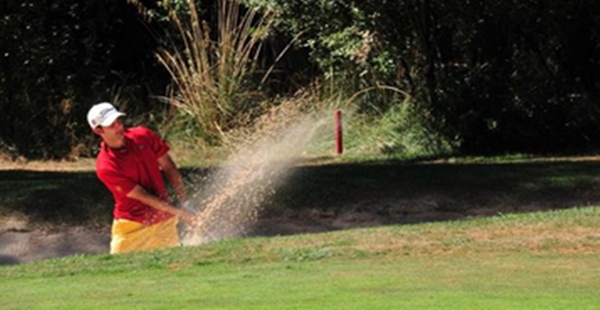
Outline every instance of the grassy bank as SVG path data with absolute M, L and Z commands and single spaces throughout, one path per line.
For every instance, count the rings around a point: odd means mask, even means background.
M 565 210 L 501 216 L 465 221 L 393 226 L 283 237 L 238 239 L 218 242 L 202 246 L 116 256 L 105 255 L 79 256 L 1 268 L 0 301 L 4 309 L 127 309 L 181 308 L 280 309 L 314 308 L 329 309 L 396 309 L 400 308 L 489 309 L 523 308 L 532 309 L 593 309 L 600 301 L 597 292 L 600 287 L 600 223 L 600 207 L 588 207 Z

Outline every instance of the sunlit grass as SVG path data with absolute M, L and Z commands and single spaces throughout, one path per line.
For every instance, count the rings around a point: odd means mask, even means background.
M 8 277 L 64 276 L 74 274 L 92 274 L 119 273 L 141 268 L 178 269 L 196 265 L 231 264 L 256 264 L 292 261 L 314 261 L 340 258 L 345 259 L 399 259 L 403 257 L 453 257 L 519 255 L 560 255 L 591 255 L 600 253 L 600 207 L 586 207 L 554 211 L 506 215 L 468 220 L 356 229 L 315 234 L 274 237 L 258 237 L 242 239 L 230 239 L 195 247 L 187 247 L 150 252 L 119 255 L 81 255 L 26 264 L 0 269 L 2 275 Z
M 394 226 L 282 237 L 225 240 L 201 246 L 122 255 L 84 255 L 0 268 L 2 309 L 53 309 L 74 308 L 97 309 L 108 307 L 117 309 L 178 307 L 183 308 L 258 309 L 333 308 L 439 308 L 449 309 L 482 308 L 488 309 L 533 308 L 587 309 L 600 302 L 597 292 L 600 287 L 600 249 L 600 206 L 556 211 L 502 216 L 464 221 Z

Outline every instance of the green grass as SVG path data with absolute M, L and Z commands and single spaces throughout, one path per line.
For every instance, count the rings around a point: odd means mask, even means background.
M 0 304 L 3 309 L 161 309 L 169 308 L 201 309 L 412 309 L 416 308 L 459 309 L 592 309 L 600 303 L 600 213 L 600 206 L 537 213 L 505 215 L 474 220 L 412 225 L 402 225 L 283 237 L 235 239 L 194 247 L 113 256 L 107 255 L 84 255 L 12 266 L 0 267 Z

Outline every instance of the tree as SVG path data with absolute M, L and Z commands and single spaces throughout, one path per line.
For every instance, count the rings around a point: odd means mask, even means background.
M 360 78 L 362 83 L 394 85 L 411 93 L 421 106 L 420 112 L 429 126 L 458 144 L 462 152 L 551 151 L 586 148 L 600 145 L 598 98 L 600 87 L 600 42 L 599 29 L 600 3 L 592 0 L 579 0 L 574 2 L 474 0 L 464 1 L 400 0 L 352 1 L 330 0 L 326 1 L 308 0 L 293 1 L 273 0 L 248 0 L 255 4 L 269 7 L 278 12 L 281 24 L 292 34 L 302 34 L 302 44 L 312 49 L 311 56 L 324 72 L 335 72 L 340 76 Z M 367 56 L 356 61 L 365 44 L 369 46 Z M 360 41 L 360 34 L 370 39 Z
M 153 86 L 149 83 L 165 84 L 164 72 L 160 71 L 149 51 L 154 49 L 154 41 L 145 25 L 141 23 L 134 9 L 124 2 L 95 0 L 91 1 L 24 1 L 2 1 L 0 5 L 0 109 L 0 147 L 17 155 L 46 158 L 62 158 L 69 155 L 76 156 L 85 151 L 91 136 L 85 120 L 86 109 L 96 102 L 120 99 L 122 104 L 133 98 L 144 102 Z

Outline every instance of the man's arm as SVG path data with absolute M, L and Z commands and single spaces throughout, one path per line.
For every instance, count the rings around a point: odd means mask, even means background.
M 177 196 L 180 203 L 182 203 L 188 200 L 188 196 L 183 179 L 176 165 L 168 153 L 159 158 L 158 161 L 159 165 L 165 174 L 171 186 L 174 190 Z
M 136 185 L 126 196 L 130 198 L 135 199 L 149 206 L 158 210 L 167 212 L 173 214 L 181 219 L 185 222 L 190 225 L 195 225 L 195 218 L 194 214 L 186 210 L 180 209 L 173 206 L 169 203 L 152 194 L 148 193 L 145 189 L 138 185 Z

